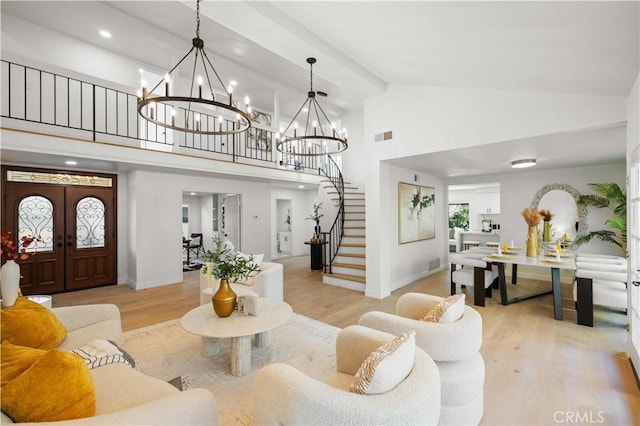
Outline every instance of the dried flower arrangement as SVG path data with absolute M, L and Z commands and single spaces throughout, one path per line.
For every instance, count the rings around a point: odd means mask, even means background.
M 550 222 L 553 217 L 553 215 L 550 210 L 541 209 L 543 210 L 539 210 L 539 214 L 542 216 L 542 220 L 546 222 Z
M 537 226 L 543 218 L 539 211 L 535 209 L 533 209 L 525 208 L 521 213 L 526 222 L 528 226 Z

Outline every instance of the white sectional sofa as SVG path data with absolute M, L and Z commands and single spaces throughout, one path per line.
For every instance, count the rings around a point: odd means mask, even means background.
M 45 423 L 49 425 L 190 425 L 217 424 L 218 420 L 216 402 L 213 394 L 205 389 L 193 389 L 181 391 L 165 381 L 149 376 L 122 363 L 115 363 L 98 367 L 91 370 L 96 396 L 96 416 L 72 420 Z M 94 339 L 112 340 L 118 344 L 122 337 L 120 312 L 116 305 L 107 304 L 54 308 L 53 312 L 67 328 L 68 333 L 66 339 L 58 346 L 59 350 L 68 351 L 85 345 Z M 0 424 L 14 424 L 11 418 L 2 412 Z

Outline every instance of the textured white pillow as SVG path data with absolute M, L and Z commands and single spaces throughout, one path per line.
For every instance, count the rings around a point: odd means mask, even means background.
M 450 296 L 444 299 L 431 309 L 426 315 L 423 320 L 427 322 L 431 322 L 448 323 L 458 321 L 462 316 L 464 312 L 466 294 L 462 293 Z
M 377 349 L 363 362 L 355 376 L 354 381 L 350 388 L 350 392 L 362 394 L 381 394 L 389 391 L 393 389 L 407 377 L 413 368 L 415 355 L 415 331 L 412 330 L 407 333 L 404 333 Z

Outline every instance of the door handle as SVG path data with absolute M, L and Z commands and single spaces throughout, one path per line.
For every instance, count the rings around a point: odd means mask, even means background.
M 67 242 L 67 246 L 70 247 L 72 246 L 72 242 Z
M 61 242 L 59 242 L 55 245 L 60 248 L 61 247 L 63 247 L 63 243 Z

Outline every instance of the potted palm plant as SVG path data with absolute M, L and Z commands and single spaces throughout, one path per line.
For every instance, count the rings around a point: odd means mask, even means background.
M 605 242 L 613 244 L 619 248 L 623 253 L 624 257 L 628 257 L 627 246 L 627 234 L 626 195 L 617 183 L 590 183 L 589 185 L 597 194 L 581 195 L 578 201 L 579 204 L 586 206 L 591 206 L 599 208 L 606 208 L 612 210 L 613 216 L 606 220 L 604 225 L 611 229 L 592 231 L 579 237 L 575 241 L 576 245 L 580 245 L 585 244 L 595 238 Z

